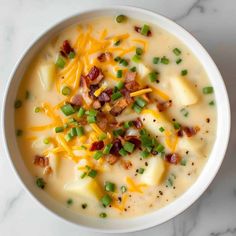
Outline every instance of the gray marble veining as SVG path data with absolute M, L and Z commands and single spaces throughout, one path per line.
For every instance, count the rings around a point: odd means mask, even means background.
M 2 108 L 2 95 L 6 85 L 8 77 L 14 65 L 29 43 L 49 27 L 59 20 L 86 8 L 113 4 L 127 4 L 147 8 L 169 17 L 183 26 L 193 34 L 206 48 L 217 64 L 224 78 L 230 97 L 232 112 L 232 122 L 236 117 L 236 68 L 235 64 L 236 46 L 236 0 L 230 0 L 148 0 L 93 0 L 88 1 L 76 0 L 0 0 L 0 104 Z M 236 126 L 232 123 L 231 138 L 226 157 L 220 170 L 213 182 L 201 198 L 182 214 L 162 225 L 143 231 L 124 235 L 140 235 L 189 236 L 231 236 L 236 235 L 236 146 Z M 104 235 L 89 232 L 59 220 L 40 207 L 22 188 L 12 170 L 3 152 L 2 143 L 0 139 L 0 236 L 25 236 L 29 235 L 40 236 L 48 236 L 81 235 L 85 236 L 96 235 Z

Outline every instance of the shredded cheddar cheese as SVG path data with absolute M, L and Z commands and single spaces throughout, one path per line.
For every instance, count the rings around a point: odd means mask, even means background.
M 136 184 L 130 177 L 126 177 L 126 181 L 128 185 L 128 190 L 131 192 L 136 192 L 143 193 L 142 188 L 148 186 L 145 184 Z
M 94 94 L 97 98 L 107 87 L 107 86 L 108 85 L 104 84 L 94 92 Z
M 150 88 L 146 88 L 148 89 L 141 89 L 141 90 L 130 93 L 130 96 L 133 97 L 143 95 L 143 94 L 152 92 L 152 89 Z

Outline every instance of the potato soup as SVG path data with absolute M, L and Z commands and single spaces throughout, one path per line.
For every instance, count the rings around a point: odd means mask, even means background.
M 180 196 L 195 182 L 205 165 L 214 143 L 216 131 L 216 107 L 213 88 L 202 65 L 185 45 L 173 35 L 158 27 L 123 15 L 95 18 L 81 22 L 68 28 L 61 32 L 44 46 L 28 67 L 21 82 L 15 103 L 15 121 L 16 135 L 23 160 L 32 174 L 32 181 L 40 188 L 69 209 L 80 214 L 104 218 L 122 218 L 139 216 L 166 206 Z

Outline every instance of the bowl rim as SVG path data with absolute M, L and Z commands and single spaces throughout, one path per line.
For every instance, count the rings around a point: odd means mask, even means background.
M 196 38 L 183 27 L 162 14 L 156 12 L 142 7 L 135 7 L 131 5 L 109 5 L 105 7 L 95 7 L 88 9 L 79 11 L 58 21 L 38 35 L 35 38 L 23 52 L 16 63 L 8 79 L 3 97 L 3 103 L 1 120 L 3 143 L 3 149 L 11 166 L 12 167 L 17 178 L 21 183 L 23 187 L 36 202 L 45 209 L 57 217 L 57 218 L 66 222 L 94 232 L 109 233 L 125 233 L 143 230 L 162 224 L 168 221 L 183 212 L 193 204 L 205 191 L 212 182 L 219 170 L 225 156 L 230 136 L 231 116 L 229 99 L 224 81 L 215 63 L 204 47 L 200 44 Z M 176 29 L 176 31 L 182 30 L 185 35 L 189 37 L 202 52 L 206 56 L 209 63 L 212 66 L 220 81 L 224 98 L 226 118 L 224 119 L 225 123 L 225 130 L 224 145 L 221 152 L 221 159 L 217 163 L 215 167 L 214 172 L 201 187 L 200 191 L 196 195 L 192 196 L 191 200 L 174 212 L 170 213 L 168 217 L 158 221 L 154 221 L 151 223 L 130 228 L 128 227 L 124 229 L 103 229 L 96 227 L 87 226 L 74 222 L 66 218 L 49 208 L 30 191 L 26 185 L 18 172 L 10 154 L 7 137 L 6 124 L 7 121 L 5 116 L 6 106 L 9 91 L 15 74 L 18 68 L 29 51 L 44 37 L 52 31 L 56 27 L 73 18 L 79 17 L 82 14 L 89 14 L 101 11 L 107 11 L 110 10 L 120 10 L 133 11 L 137 13 L 141 12 L 151 18 L 157 17 L 157 16 L 166 22 L 173 25 Z M 202 170 L 195 183 L 196 183 L 202 174 L 203 170 Z M 181 197 L 192 187 L 190 186 L 187 191 L 182 194 Z M 176 203 L 178 198 L 171 203 Z M 148 212 L 144 217 L 151 214 Z M 217 121 L 217 131 L 219 129 Z M 188 47 L 191 51 L 192 48 Z M 208 159 L 210 159 L 211 153 Z M 164 30 L 169 31 L 164 28 Z M 157 210 L 153 212 L 159 211 Z M 218 118 L 218 111 L 217 116 Z

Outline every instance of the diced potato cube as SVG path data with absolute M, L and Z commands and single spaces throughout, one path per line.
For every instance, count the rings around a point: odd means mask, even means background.
M 39 69 L 39 76 L 41 84 L 44 90 L 49 90 L 51 89 L 53 84 L 55 80 L 55 64 L 53 63 L 49 63 L 47 64 L 41 65 Z
M 172 89 L 175 95 L 177 100 L 179 101 L 181 105 L 185 106 L 192 105 L 198 102 L 198 97 L 197 92 L 196 90 L 188 79 L 184 77 L 178 76 L 171 78 L 171 81 L 170 79 Z
M 137 66 L 137 71 L 139 75 L 141 78 L 145 78 L 151 71 L 148 67 L 141 63 L 138 63 Z
M 51 153 L 49 155 L 49 164 L 51 167 L 53 171 L 53 175 L 54 173 L 56 177 L 57 176 L 59 164 L 59 159 L 58 155 Z
M 69 183 L 67 183 L 64 187 L 65 190 L 75 194 L 79 196 L 79 197 L 88 198 L 92 200 L 97 200 L 98 202 L 101 198 L 103 194 L 101 188 L 97 182 L 97 181 L 88 176 L 84 178 L 83 179 L 79 178 L 73 182 Z
M 157 111 L 146 109 L 141 113 L 141 119 L 145 129 L 153 135 L 156 136 L 164 136 L 165 134 L 164 130 L 165 131 L 169 131 L 171 133 L 175 132 L 174 131 L 173 125 L 169 122 L 167 118 L 164 114 Z M 163 127 L 164 131 L 162 129 Z
M 150 185 L 157 185 L 161 183 L 162 177 L 165 171 L 165 164 L 163 160 L 159 157 L 157 157 L 153 156 L 155 157 L 150 157 L 150 159 L 148 165 L 148 166 L 145 170 L 141 177 L 141 182 Z

